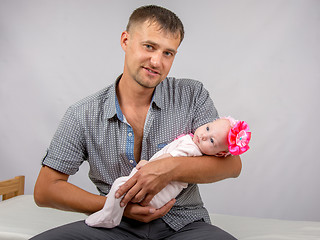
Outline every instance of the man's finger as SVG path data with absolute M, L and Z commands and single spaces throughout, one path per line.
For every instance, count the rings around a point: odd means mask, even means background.
M 149 194 L 147 194 L 141 202 L 140 200 L 140 204 L 141 206 L 145 206 L 149 205 L 150 202 L 154 196 L 155 195 Z
M 133 176 L 122 185 L 119 188 L 116 192 L 115 196 L 116 198 L 120 198 L 122 196 L 130 189 L 136 184 L 136 180 L 135 180 L 134 176 Z
M 176 201 L 177 200 L 173 199 L 171 200 L 162 207 L 161 208 L 156 210 L 153 215 L 150 215 L 150 221 L 164 216 L 164 215 L 168 213 L 173 206 Z
M 161 215 L 163 216 L 168 213 L 175 203 L 176 201 L 176 199 L 173 199 L 171 200 L 162 207 L 159 209 L 157 210 L 159 210 Z
M 120 203 L 121 208 L 122 207 L 124 206 L 133 199 L 136 195 L 141 189 L 141 187 L 137 185 L 134 185 L 124 196 Z
M 140 203 L 144 200 L 146 196 L 143 192 L 144 191 L 139 191 L 131 200 L 131 202 L 135 203 L 139 203 L 141 205 Z

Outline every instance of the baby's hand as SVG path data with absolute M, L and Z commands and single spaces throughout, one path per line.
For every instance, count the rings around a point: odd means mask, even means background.
M 144 160 L 140 160 L 136 167 L 137 171 L 138 170 L 142 167 L 148 163 L 148 161 Z

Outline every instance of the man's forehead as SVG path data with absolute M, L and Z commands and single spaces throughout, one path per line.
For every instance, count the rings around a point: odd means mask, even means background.
M 149 30 L 158 32 L 162 34 L 166 37 L 178 39 L 180 40 L 180 31 L 172 32 L 165 28 L 155 20 L 153 19 L 148 19 L 143 22 L 141 22 L 133 24 L 132 29 L 129 30 L 134 30 L 131 32 L 138 31 L 140 27 L 140 30 L 144 28 Z

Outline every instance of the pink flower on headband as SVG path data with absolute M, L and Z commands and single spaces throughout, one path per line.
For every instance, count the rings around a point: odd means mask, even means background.
M 233 155 L 239 155 L 245 152 L 249 149 L 248 145 L 251 138 L 251 132 L 248 132 L 249 128 L 248 124 L 244 121 L 238 121 L 230 130 L 228 136 L 229 147 L 229 152 Z

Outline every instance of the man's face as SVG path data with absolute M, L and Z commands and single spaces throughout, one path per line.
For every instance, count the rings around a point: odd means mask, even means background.
M 180 39 L 177 34 L 172 34 L 159 30 L 157 23 L 151 23 L 147 21 L 142 24 L 138 24 L 130 29 L 130 32 L 123 32 L 121 39 L 121 44 L 125 52 L 125 57 L 124 76 L 131 78 L 140 85 L 146 88 L 155 88 L 159 83 L 165 79 L 169 72 L 178 49 L 180 43 Z

